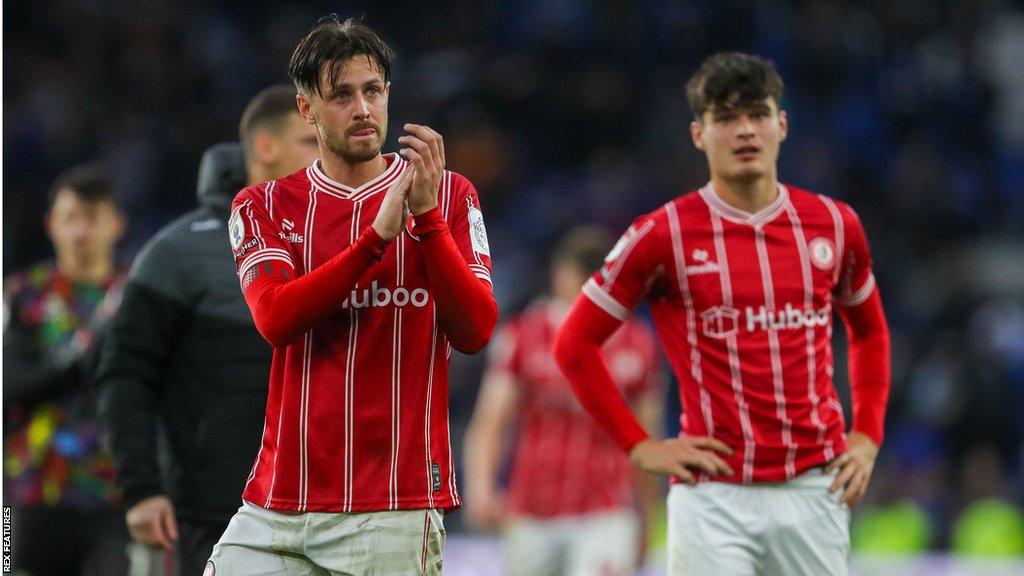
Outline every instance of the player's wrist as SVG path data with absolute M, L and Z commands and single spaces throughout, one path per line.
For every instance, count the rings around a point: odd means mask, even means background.
M 439 206 L 436 205 L 432 208 L 419 214 L 413 213 L 413 226 L 412 233 L 419 238 L 424 239 L 433 235 L 446 229 L 447 225 Z
M 422 215 L 435 209 L 439 208 L 438 200 L 435 198 L 425 203 L 414 203 L 410 198 L 409 204 L 409 208 L 414 217 Z
M 639 464 L 643 457 L 647 447 L 653 442 L 657 441 L 650 437 L 646 437 L 640 439 L 634 443 L 627 450 L 629 457 L 634 463 Z
M 353 248 L 365 250 L 371 259 L 379 261 L 383 255 L 391 241 L 400 233 L 401 229 L 390 238 L 386 237 L 386 230 L 383 234 L 377 227 L 377 223 L 375 222 L 362 231 L 363 232 Z

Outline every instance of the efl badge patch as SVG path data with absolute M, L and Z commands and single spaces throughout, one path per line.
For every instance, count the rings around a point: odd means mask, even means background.
M 819 269 L 825 271 L 831 270 L 835 263 L 835 251 L 832 243 L 829 239 L 822 237 L 815 237 L 809 244 L 810 258 L 813 265 Z
M 228 223 L 229 236 L 232 249 L 237 250 L 242 243 L 245 235 L 245 229 L 243 219 L 241 215 L 241 206 L 232 213 Z
M 470 205 L 468 209 L 469 228 L 473 250 L 477 253 L 490 256 L 488 240 L 484 223 L 482 212 L 474 206 Z

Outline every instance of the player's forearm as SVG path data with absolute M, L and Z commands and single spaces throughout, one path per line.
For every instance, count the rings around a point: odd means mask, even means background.
M 281 261 L 273 260 L 254 265 L 255 279 L 243 290 L 257 329 L 273 347 L 286 347 L 301 335 L 314 327 L 332 312 L 338 310 L 342 301 L 349 296 L 356 283 L 366 270 L 381 258 L 388 245 L 371 227 L 366 227 L 355 243 L 322 265 L 299 278 L 289 279 L 294 274 Z
M 488 422 L 481 422 L 479 418 L 474 417 L 467 431 L 464 459 L 466 463 L 467 481 L 467 497 L 483 500 L 495 491 L 500 448 L 499 426 Z
M 566 320 L 558 332 L 553 349 L 554 356 L 560 368 L 570 383 L 575 394 L 583 406 L 597 422 L 627 453 L 638 443 L 648 437 L 617 388 L 601 353 L 601 346 L 619 325 L 619 321 L 606 313 L 584 296 L 580 296 Z
M 475 276 L 458 250 L 440 210 L 436 208 L 415 217 L 415 234 L 419 237 L 427 267 L 431 291 L 434 297 L 440 324 L 449 341 L 456 350 L 470 354 L 480 351 L 489 341 L 498 320 L 498 309 L 489 285 Z
M 866 301 L 852 308 L 839 309 L 847 329 L 849 374 L 853 409 L 853 429 L 869 436 L 877 445 L 881 445 L 884 435 L 884 420 L 891 383 L 891 364 L 890 335 L 877 287 Z

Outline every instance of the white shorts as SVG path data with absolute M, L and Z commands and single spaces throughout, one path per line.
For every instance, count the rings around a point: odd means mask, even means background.
M 320 513 L 283 514 L 244 501 L 214 548 L 204 576 L 259 576 L 282 575 L 294 576 L 375 575 L 439 575 L 442 567 L 442 550 L 445 539 L 442 513 L 436 510 L 418 510 L 359 513 Z
M 838 501 L 841 492 L 833 494 L 827 491 L 835 475 L 826 475 L 817 467 L 788 482 L 752 485 L 737 485 L 718 482 L 703 482 L 695 486 L 676 484 L 671 487 L 668 500 L 668 572 L 670 576 L 829 576 L 845 576 L 849 573 L 850 527 L 850 509 Z
M 509 523 L 504 535 L 505 576 L 543 576 L 547 575 L 588 576 L 607 574 L 633 574 L 637 568 L 639 535 L 639 525 L 635 512 L 618 510 L 549 520 L 524 517 L 519 517 Z

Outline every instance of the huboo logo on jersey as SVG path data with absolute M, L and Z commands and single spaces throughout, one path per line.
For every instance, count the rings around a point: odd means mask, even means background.
M 416 288 L 411 291 L 403 287 L 392 289 L 378 287 L 377 281 L 373 281 L 369 288 L 352 290 L 350 297 L 343 301 L 342 305 L 343 309 L 353 308 L 358 309 L 370 307 L 384 307 L 390 305 L 401 307 L 409 305 L 419 308 L 425 307 L 429 299 L 429 293 L 424 288 Z
M 232 213 L 228 223 L 229 237 L 231 245 L 234 250 L 238 250 L 241 245 L 245 235 L 245 229 L 243 219 L 241 215 L 241 206 L 234 211 Z
M 816 237 L 809 242 L 808 247 L 812 264 L 817 268 L 824 271 L 831 270 L 835 263 L 835 250 L 832 241 L 823 237 Z
M 709 261 L 709 254 L 707 250 L 701 249 L 693 249 L 691 257 L 695 264 L 686 266 L 685 269 L 686 276 L 714 273 L 718 273 L 720 269 L 719 265 L 713 261 Z
M 749 306 L 744 309 L 744 321 L 747 332 L 775 330 L 804 329 L 827 325 L 830 320 L 831 310 L 827 307 L 816 310 L 812 308 L 795 308 L 788 302 L 782 310 L 769 310 L 764 304 L 755 309 Z M 716 306 L 701 313 L 704 334 L 714 339 L 723 339 L 734 335 L 740 330 L 740 310 L 727 306 Z

